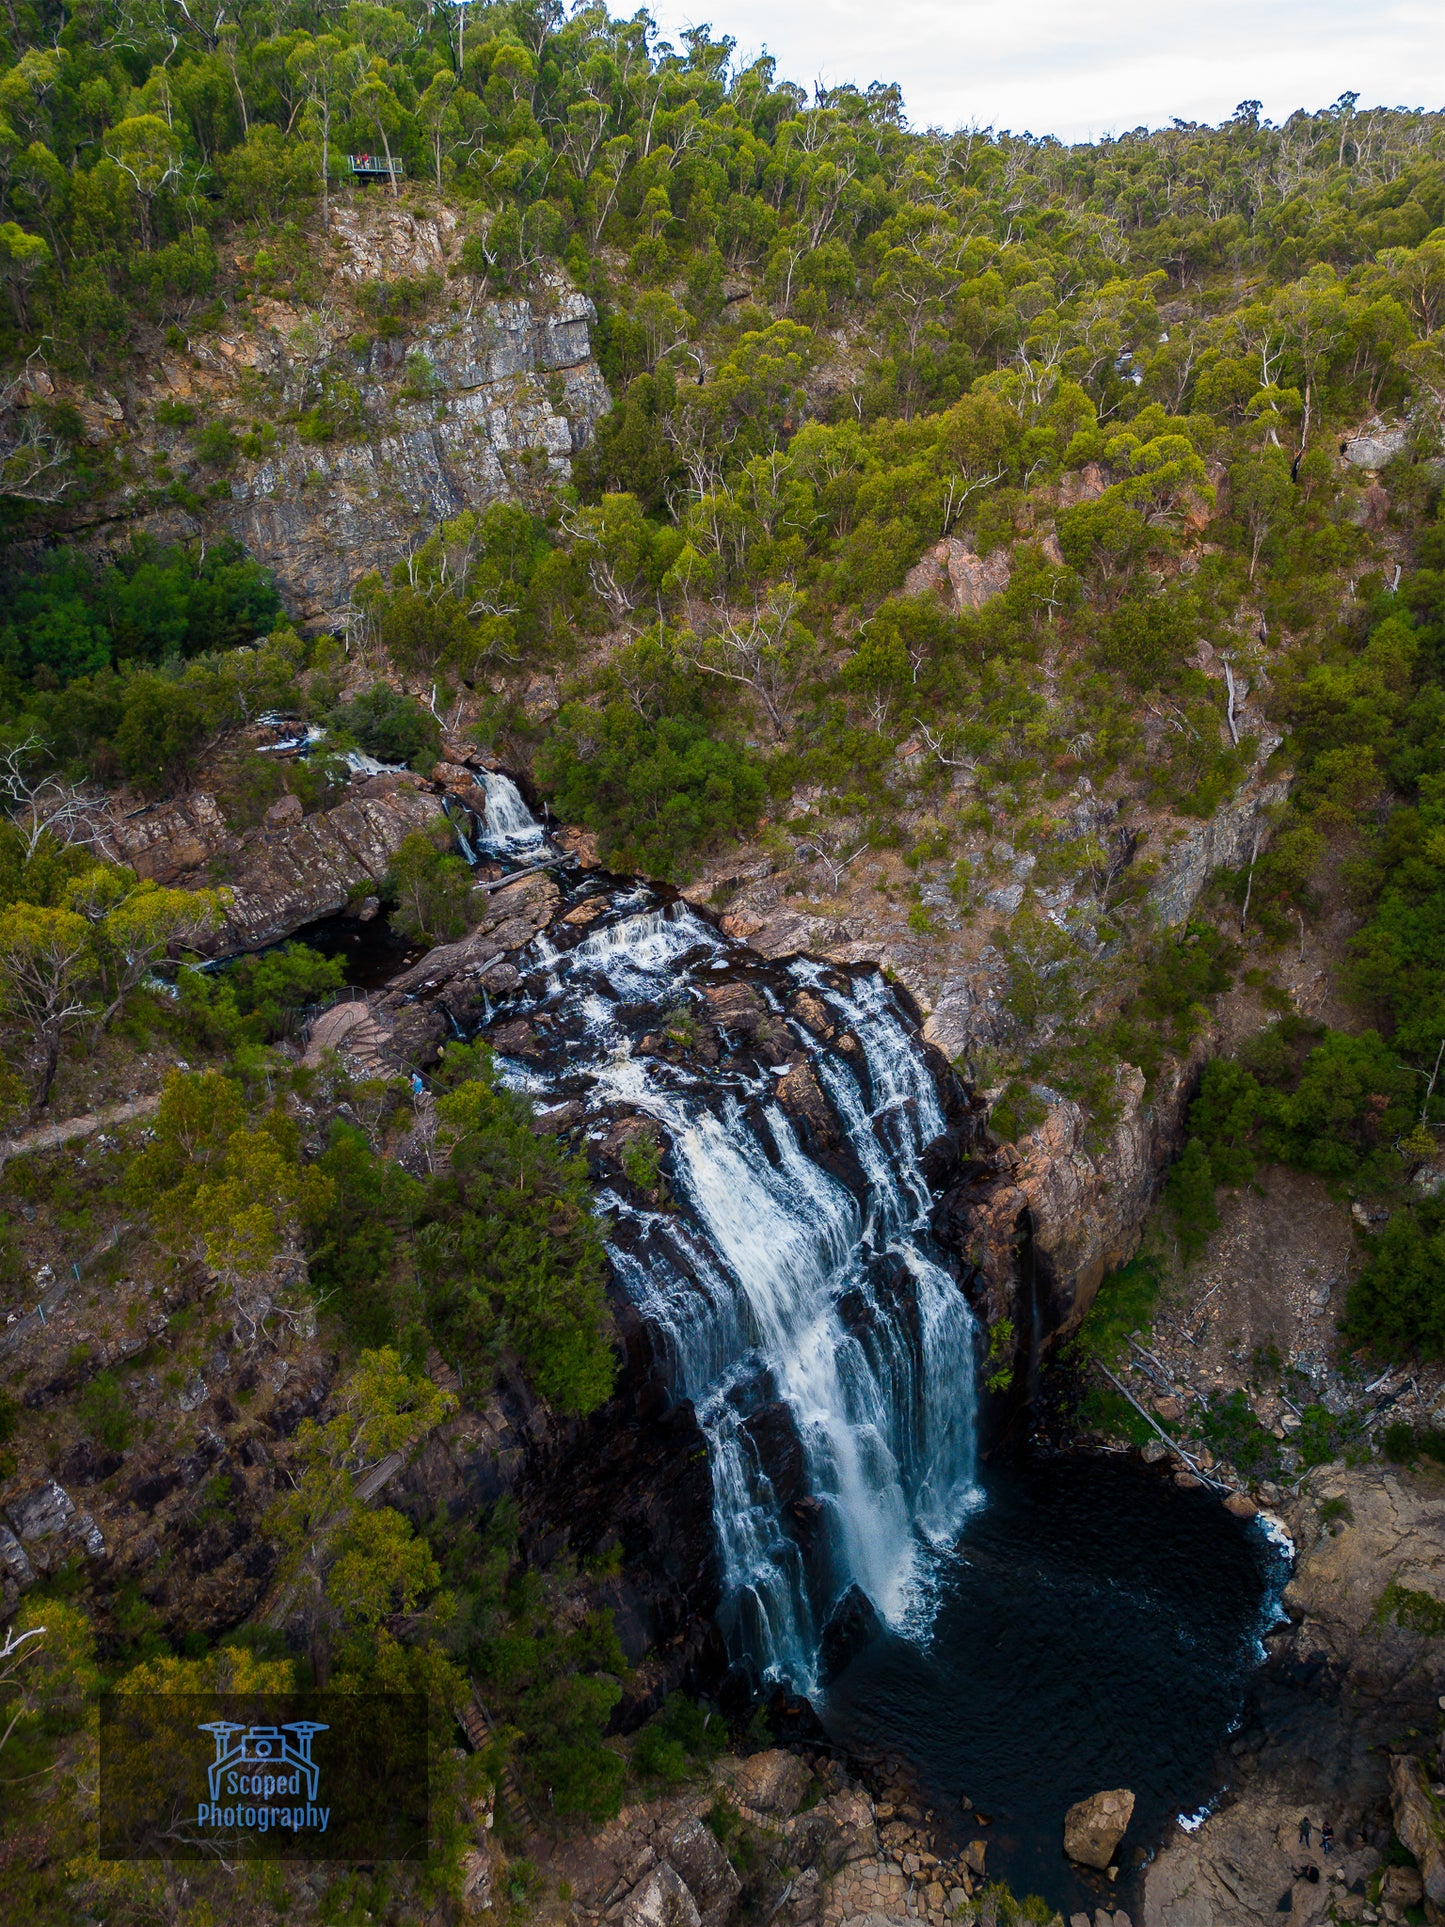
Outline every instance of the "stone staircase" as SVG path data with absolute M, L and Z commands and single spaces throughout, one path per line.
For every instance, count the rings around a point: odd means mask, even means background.
M 505 1760 L 498 1776 L 497 1801 L 510 1825 L 530 1848 L 533 1842 L 542 1844 L 544 1840 L 540 1823 L 509 1760 Z M 472 1681 L 470 1697 L 456 1707 L 456 1716 L 474 1752 L 480 1752 L 490 1744 L 495 1736 L 494 1726 L 476 1684 Z
M 439 1390 L 461 1397 L 462 1384 L 458 1371 L 444 1360 L 434 1346 L 429 1350 L 426 1361 L 426 1375 Z
M 311 1025 L 303 1062 L 308 1067 L 317 1067 L 327 1050 L 337 1050 L 353 1075 L 365 1078 L 386 1078 L 398 1075 L 398 1068 L 388 1054 L 390 1033 L 378 1023 L 369 1002 L 361 998 L 354 998 L 334 1004 L 319 1014 Z

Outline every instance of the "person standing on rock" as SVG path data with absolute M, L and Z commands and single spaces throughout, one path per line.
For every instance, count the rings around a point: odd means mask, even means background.
M 1334 1831 L 1331 1824 L 1327 1821 L 1322 1824 L 1320 1831 L 1320 1842 L 1323 1853 L 1327 1856 L 1331 1854 L 1334 1840 Z
M 1300 1819 L 1298 1836 L 1299 1844 L 1307 1848 L 1311 1845 L 1311 1820 L 1307 1813 Z

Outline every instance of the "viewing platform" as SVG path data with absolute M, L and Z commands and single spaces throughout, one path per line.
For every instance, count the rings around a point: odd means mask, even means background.
M 402 162 L 394 159 L 389 161 L 383 156 L 365 153 L 348 155 L 347 160 L 351 177 L 361 183 L 397 181 L 405 179 L 405 168 Z

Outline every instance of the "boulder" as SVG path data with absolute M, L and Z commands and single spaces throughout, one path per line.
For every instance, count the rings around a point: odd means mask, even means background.
M 825 1625 L 820 1642 L 820 1667 L 824 1684 L 830 1683 L 842 1673 L 855 1657 L 873 1643 L 881 1631 L 881 1623 L 872 1602 L 855 1582 L 844 1593 Z
M 792 1060 L 786 1074 L 777 1079 L 776 1093 L 784 1108 L 796 1121 L 804 1126 L 814 1142 L 830 1149 L 837 1148 L 839 1141 L 837 1123 L 814 1073 L 806 1058 L 799 1055 Z
M 622 1910 L 622 1927 L 701 1927 L 701 1916 L 689 1889 L 671 1865 L 664 1861 L 648 1872 L 627 1897 Z
M 1423 1762 L 1410 1755 L 1393 1755 L 1389 1764 L 1389 1788 L 1395 1832 L 1419 1865 L 1424 1893 L 1437 1906 L 1445 1905 L 1445 1820 L 1439 1799 L 1431 1793 Z
M 1104 475 L 1098 466 L 1090 463 L 1081 470 L 1069 471 L 1063 477 L 1060 485 L 1059 506 L 1063 509 L 1097 499 L 1102 495 L 1107 485 Z
M 768 1012 L 760 996 L 749 983 L 742 980 L 702 985 L 714 1022 L 723 1029 L 751 1038 L 766 1024 Z
M 484 1848 L 472 1847 L 463 1857 L 461 1869 L 462 1879 L 461 1906 L 464 1916 L 474 1917 L 492 1909 L 492 1865 L 489 1853 Z
M 756 1811 L 785 1818 L 793 1814 L 801 1802 L 811 1776 L 805 1764 L 794 1755 L 774 1748 L 752 1756 L 745 1761 L 733 1783 L 733 1794 L 740 1802 Z
M 1099 1869 L 1107 1869 L 1128 1826 L 1135 1804 L 1135 1795 L 1128 1788 L 1100 1791 L 1077 1803 L 1067 1811 L 1064 1821 L 1064 1850 L 1067 1857 L 1079 1864 Z
M 903 592 L 910 595 L 936 594 L 950 597 L 957 612 L 978 608 L 1008 588 L 1011 572 L 1008 551 L 1000 549 L 983 559 L 959 538 L 951 536 L 936 544 L 906 575 Z
M 1409 430 L 1402 424 L 1387 425 L 1376 419 L 1340 443 L 1340 452 L 1351 465 L 1372 471 L 1382 467 L 1405 447 Z
M 1407 1866 L 1391 1866 L 1386 1869 L 1382 1877 L 1379 1897 L 1381 1901 L 1405 1908 L 1419 1906 L 1424 1899 L 1424 1886 L 1422 1876 L 1418 1868 Z
M 680 1822 L 669 1837 L 666 1848 L 667 1863 L 677 1871 L 687 1887 L 699 1911 L 701 1927 L 725 1927 L 733 1912 L 741 1891 L 741 1882 L 715 1835 L 698 1817 L 689 1815 Z

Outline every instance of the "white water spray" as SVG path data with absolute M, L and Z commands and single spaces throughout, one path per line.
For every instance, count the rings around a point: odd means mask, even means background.
M 679 1211 L 645 1211 L 611 1192 L 599 1202 L 616 1226 L 611 1256 L 619 1279 L 653 1333 L 674 1394 L 692 1400 L 708 1443 L 724 1597 L 720 1616 L 736 1654 L 803 1691 L 816 1685 L 818 1637 L 832 1607 L 855 1584 L 893 1626 L 913 1623 L 926 1592 L 929 1547 L 951 1545 L 974 1498 L 974 1322 L 959 1287 L 933 1254 L 924 1231 L 930 1199 L 918 1155 L 946 1124 L 930 1072 L 880 976 L 846 977 L 803 959 L 781 969 L 828 1004 L 839 1029 L 857 1039 L 862 1068 L 779 1013 L 773 1035 L 807 1057 L 853 1153 L 860 1190 L 810 1156 L 766 1069 L 711 1073 L 633 1048 L 636 1009 L 708 1008 L 694 985 L 717 984 L 719 971 L 748 974 L 750 955 L 684 906 L 643 897 L 620 901 L 569 948 L 557 934 L 535 943 L 520 1007 L 547 1010 L 567 1031 L 559 1076 L 596 1111 L 622 1104 L 657 1121 L 670 1145 L 670 1186 Z M 802 1461 L 808 1530 L 775 1489 L 756 1427 L 780 1405 Z
M 481 778 L 486 797 L 485 821 L 476 843 L 478 850 L 494 855 L 516 858 L 532 855 L 540 850 L 545 838 L 544 828 L 531 813 L 513 780 L 502 772 L 482 771 Z

